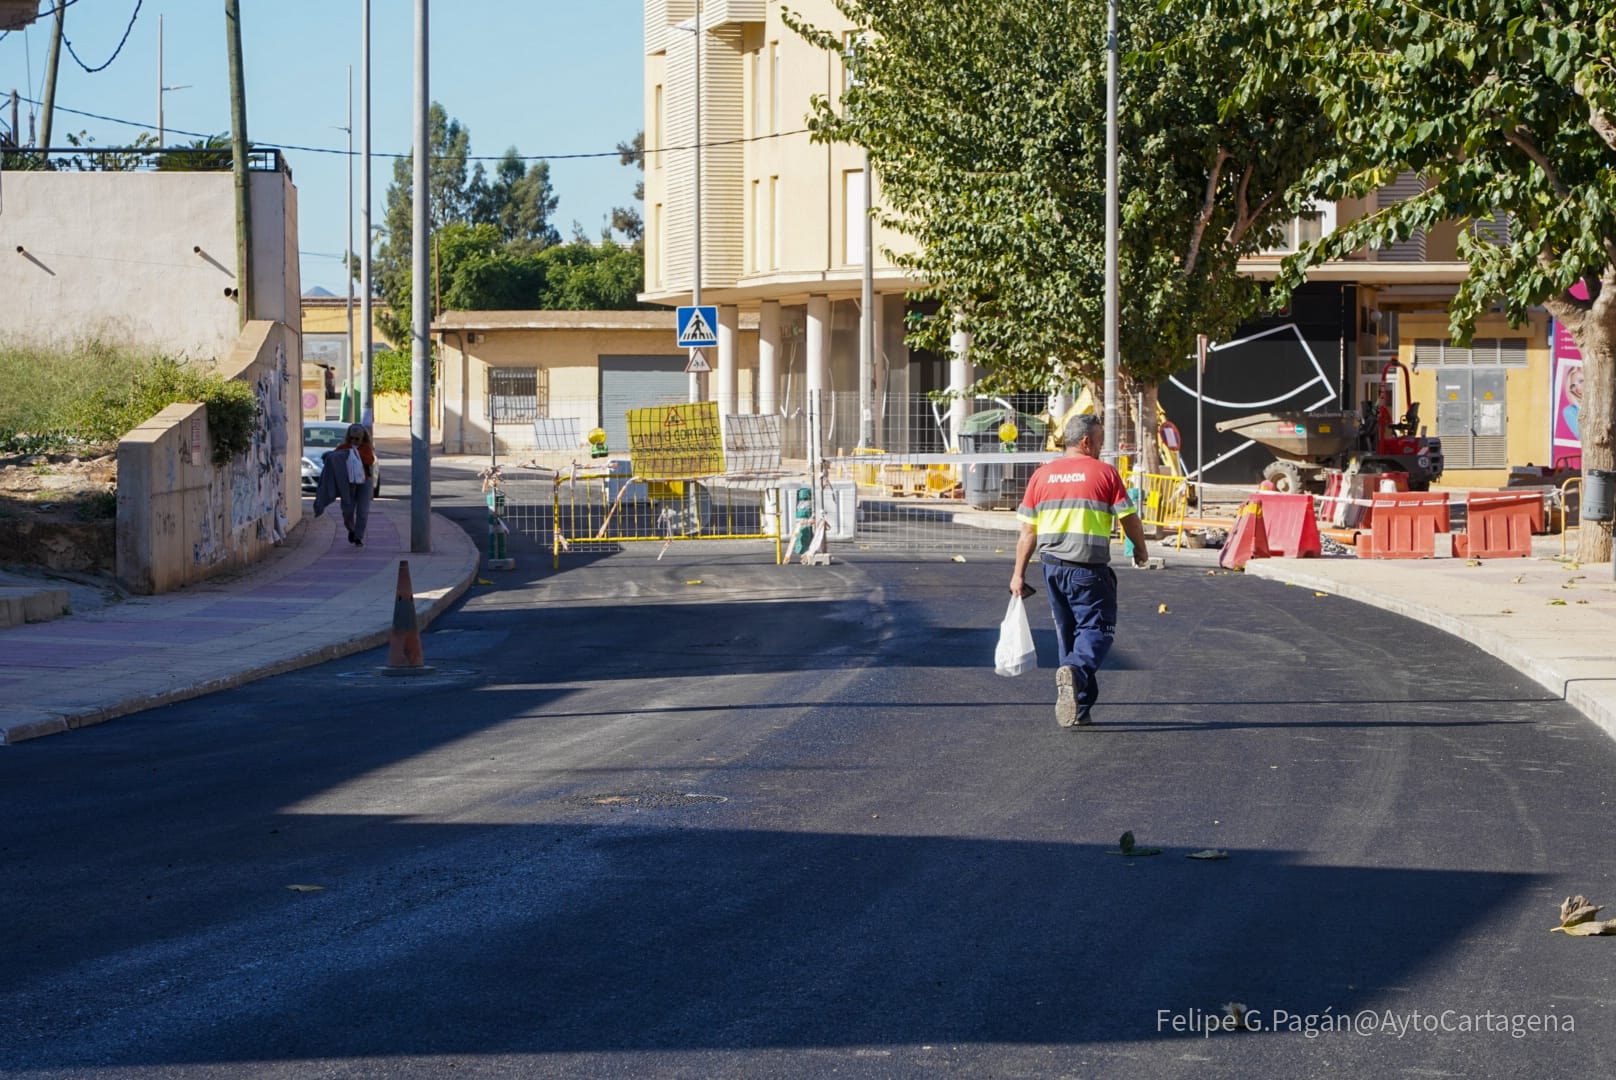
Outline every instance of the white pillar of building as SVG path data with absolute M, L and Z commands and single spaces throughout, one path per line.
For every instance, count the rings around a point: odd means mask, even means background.
M 780 306 L 778 301 L 769 300 L 761 302 L 759 317 L 759 358 L 757 380 L 758 411 L 765 416 L 778 413 L 779 360 L 781 341 Z
M 831 310 L 828 296 L 816 295 L 808 298 L 806 309 L 805 359 L 807 400 L 806 405 L 810 419 L 809 436 L 815 456 L 824 449 L 824 419 L 829 411 L 829 403 L 822 394 L 828 384 Z
M 884 417 L 886 410 L 887 373 L 886 362 L 884 312 L 884 298 L 877 293 L 872 304 L 874 351 L 872 359 L 873 374 L 872 402 L 874 447 L 885 449 Z
M 971 334 L 962 330 L 955 330 L 951 336 L 950 390 L 956 394 L 950 405 L 950 449 L 958 449 L 961 444 L 961 435 L 970 404 L 969 399 L 960 393 L 972 382 L 972 366 L 970 360 Z
M 721 417 L 737 414 L 737 395 L 739 352 L 739 308 L 733 305 L 720 305 L 717 310 L 717 358 L 715 398 Z

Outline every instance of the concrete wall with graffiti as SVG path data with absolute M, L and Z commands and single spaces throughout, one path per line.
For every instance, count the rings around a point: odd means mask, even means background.
M 302 453 L 298 398 L 296 333 L 280 322 L 257 321 L 247 324 L 220 368 L 220 374 L 251 385 L 259 407 L 250 449 L 223 466 L 214 465 L 204 405 L 172 405 L 121 440 L 118 452 L 117 575 L 127 588 L 142 594 L 163 593 L 260 560 L 299 522 L 302 510 L 298 473 L 289 466 Z

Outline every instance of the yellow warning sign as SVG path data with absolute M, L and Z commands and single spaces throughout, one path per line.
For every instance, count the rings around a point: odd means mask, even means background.
M 674 480 L 716 475 L 725 471 L 721 422 L 716 401 L 634 409 L 626 411 L 632 466 L 636 476 L 648 480 Z

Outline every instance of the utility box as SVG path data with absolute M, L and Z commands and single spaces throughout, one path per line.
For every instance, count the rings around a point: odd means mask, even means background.
M 319 364 L 304 362 L 301 366 L 301 402 L 303 418 L 307 420 L 325 420 L 325 369 Z
M 987 454 L 1006 451 L 1035 452 L 1045 449 L 1046 425 L 1038 417 L 1005 409 L 989 409 L 968 417 L 960 433 L 960 448 L 966 454 Z M 965 502 L 974 508 L 985 509 L 1016 506 L 1025 492 L 1027 483 L 1038 467 L 1035 463 L 997 464 L 980 463 L 961 465 Z M 1012 444 L 1005 444 L 999 437 L 1000 426 L 1007 422 L 1014 424 L 1018 435 Z
M 1612 520 L 1613 513 L 1612 500 L 1613 480 L 1616 480 L 1616 472 L 1597 469 L 1586 469 L 1583 480 L 1582 489 L 1581 519 L 1589 521 L 1600 522 Z
M 625 486 L 629 489 L 621 496 L 622 501 L 649 501 L 650 495 L 647 485 L 644 481 L 633 481 L 632 461 L 628 459 L 609 459 L 605 464 L 605 492 L 608 506 L 616 504 Z
M 851 541 L 856 537 L 857 515 L 857 484 L 850 480 L 831 481 L 828 488 L 821 489 L 822 511 L 827 523 L 826 539 L 832 541 Z M 788 483 L 779 488 L 779 505 L 788 533 L 793 529 L 797 511 L 799 489 L 807 485 Z

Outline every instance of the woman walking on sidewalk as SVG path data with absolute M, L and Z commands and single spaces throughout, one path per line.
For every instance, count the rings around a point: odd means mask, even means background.
M 369 431 L 363 425 L 355 423 L 347 428 L 344 441 L 337 447 L 322 456 L 324 465 L 313 509 L 317 518 L 330 501 L 339 500 L 350 543 L 357 547 L 363 547 L 375 482 L 376 462 L 374 448 Z

